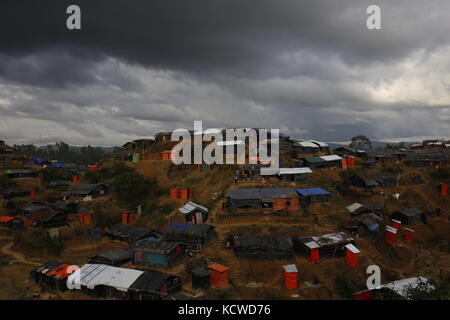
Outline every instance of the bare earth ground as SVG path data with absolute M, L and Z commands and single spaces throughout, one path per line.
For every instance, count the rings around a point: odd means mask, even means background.
M 169 188 L 174 187 L 192 187 L 195 201 L 208 206 L 211 210 L 211 224 L 215 226 L 217 239 L 198 256 L 192 259 L 191 263 L 204 256 L 229 267 L 232 283 L 227 291 L 232 298 L 244 299 L 343 299 L 336 291 L 336 276 L 343 275 L 362 288 L 366 280 L 365 268 L 374 263 L 381 267 L 383 282 L 411 276 L 433 276 L 440 270 L 450 271 L 449 241 L 450 237 L 449 210 L 450 199 L 439 195 L 436 182 L 428 180 L 428 169 L 415 169 L 402 166 L 405 175 L 421 174 L 425 181 L 424 185 L 404 185 L 380 190 L 375 194 L 366 194 L 359 191 L 346 195 L 339 194 L 335 188 L 341 180 L 340 169 L 325 169 L 314 171 L 307 184 L 294 187 L 322 187 L 334 193 L 331 203 L 311 206 L 302 216 L 290 217 L 260 216 L 235 218 L 220 220 L 217 215 L 222 213 L 221 204 L 228 188 L 268 186 L 292 186 L 292 184 L 255 181 L 240 181 L 238 185 L 234 185 L 233 176 L 236 168 L 232 166 L 215 166 L 210 173 L 201 172 L 196 166 L 190 166 L 174 168 L 170 161 L 159 160 L 159 154 L 147 154 L 142 162 L 128 164 L 144 175 L 157 178 L 166 194 L 160 199 L 160 203 L 174 203 L 174 209 L 168 216 L 169 221 L 184 221 L 177 210 L 186 201 L 169 199 Z M 321 261 L 317 264 L 311 264 L 307 258 L 296 255 L 291 260 L 252 260 L 236 258 L 233 251 L 225 248 L 227 236 L 234 233 L 260 235 L 287 236 L 308 236 L 340 231 L 339 226 L 350 217 L 344 207 L 354 202 L 367 202 L 371 201 L 384 202 L 389 213 L 415 206 L 426 211 L 431 208 L 441 208 L 441 216 L 429 218 L 429 225 L 420 224 L 412 227 L 416 232 L 413 245 L 400 240 L 398 246 L 390 247 L 382 240 L 359 238 L 355 241 L 361 252 L 361 266 L 351 269 L 345 266 L 343 257 Z M 37 292 L 38 288 L 28 279 L 29 271 L 38 263 L 57 258 L 76 264 L 84 264 L 88 257 L 106 250 L 124 246 L 124 244 L 106 239 L 92 239 L 87 236 L 87 228 L 74 223 L 74 228 L 84 229 L 85 233 L 78 232 L 76 237 L 72 229 L 64 228 L 61 232 L 62 238 L 67 238 L 65 249 L 58 258 L 42 252 L 26 252 L 12 245 L 12 231 L 0 229 L 0 275 L 0 299 L 17 299 L 29 292 Z M 299 270 L 300 287 L 290 291 L 283 288 L 282 265 L 295 263 Z M 184 290 L 192 295 L 201 293 L 192 289 L 189 276 L 184 264 L 166 271 L 175 274 L 182 274 L 185 279 Z M 44 299 L 53 298 L 62 299 L 88 299 L 89 297 L 69 291 L 69 293 L 40 296 Z M 316 287 L 306 286 L 305 281 L 320 282 Z M 115 207 L 111 200 L 104 199 L 102 205 Z M 319 225 L 314 227 L 314 215 L 319 216 Z M 400 199 L 394 201 L 390 195 L 400 193 Z M 152 228 L 152 220 L 145 220 L 143 224 Z M 38 182 L 26 181 L 31 185 Z M 374 172 L 383 170 L 379 168 Z

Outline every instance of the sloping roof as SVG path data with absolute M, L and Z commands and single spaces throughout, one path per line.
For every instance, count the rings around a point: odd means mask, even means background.
M 406 209 L 400 212 L 407 216 L 414 216 L 422 213 L 422 211 L 417 208 L 410 208 Z
M 301 189 L 296 189 L 297 193 L 301 196 L 307 197 L 305 196 L 322 195 L 330 195 L 331 193 L 321 188 L 299 188 Z
M 397 280 L 381 286 L 380 288 L 388 288 L 394 291 L 401 296 L 406 297 L 408 288 L 415 288 L 421 283 L 426 283 L 429 290 L 435 288 L 430 284 L 426 278 L 419 276 L 420 277 L 415 277 L 399 280 Z
M 349 236 L 344 232 L 339 232 L 337 233 L 327 234 L 319 236 L 313 236 L 312 238 L 315 242 L 321 246 L 332 244 L 336 244 L 342 242 L 351 241 L 354 239 L 353 238 Z
M 297 144 L 302 147 L 316 148 L 320 148 L 319 147 L 318 145 L 313 143 L 309 141 L 296 141 L 296 145 Z
M 178 243 L 174 242 L 167 241 L 161 240 L 148 240 L 144 239 L 144 240 L 139 241 L 136 246 L 136 248 L 143 249 L 147 251 L 152 251 L 152 252 L 164 254 L 175 249 L 178 245 Z
M 294 188 L 260 188 L 259 191 L 262 199 L 271 198 L 297 198 L 298 196 Z
M 76 184 L 67 192 L 71 193 L 75 193 L 83 195 L 87 195 L 93 191 L 98 187 L 101 186 L 105 186 L 101 184 Z
M 146 237 L 149 236 L 155 232 L 151 229 L 137 227 L 129 225 L 119 224 L 111 228 L 111 230 L 106 233 L 115 235 L 121 237 L 125 239 L 141 239 Z
M 168 233 L 176 233 L 197 234 L 201 234 L 206 233 L 212 230 L 214 228 L 210 225 L 206 224 L 198 224 L 184 223 L 172 222 L 169 226 L 166 231 Z
M 288 198 L 299 197 L 296 193 L 294 188 L 252 188 L 250 189 L 233 189 L 228 191 L 227 196 L 228 198 L 236 200 L 246 200 L 253 199 L 260 200 L 258 199 L 277 198 Z
M 102 264 L 86 264 L 69 276 L 67 283 L 68 289 L 74 289 L 77 284 L 92 289 L 99 285 L 103 285 L 113 287 L 118 290 L 126 292 L 129 288 L 144 272 L 138 270 L 115 267 Z
M 258 188 L 244 188 L 242 189 L 233 189 L 228 191 L 227 193 L 227 197 L 231 199 L 237 200 L 254 199 L 260 199 L 261 197 Z
M 359 209 L 363 207 L 364 206 L 358 203 L 354 203 L 346 207 L 347 210 L 352 213 Z
M 256 249 L 260 248 L 264 248 L 270 250 L 287 250 L 287 251 L 291 250 L 293 245 L 291 238 L 280 238 L 257 236 L 234 236 L 234 248 L 246 250 Z
M 123 260 L 132 258 L 132 253 L 130 250 L 123 248 L 117 248 L 119 249 L 108 250 L 110 251 L 103 252 L 89 259 L 90 260 L 92 260 L 98 258 L 102 258 L 108 260 L 109 260 L 114 263 Z
M 205 207 L 195 203 L 191 201 L 190 201 L 183 206 L 183 207 L 178 209 L 182 214 L 186 215 L 195 211 L 202 211 L 200 212 L 208 213 L 209 210 Z
M 155 271 L 146 271 L 139 276 L 131 285 L 129 288 L 130 289 L 138 291 L 154 292 L 158 292 L 160 289 L 170 276 L 170 275 L 161 272 Z
M 316 144 L 321 147 L 328 147 L 328 143 L 327 145 L 326 143 L 313 140 L 310 141 Z
M 325 160 L 319 157 L 309 157 L 304 159 L 306 160 L 304 161 L 311 163 L 320 163 L 325 161 Z
M 310 168 L 306 167 L 303 167 L 299 168 L 280 168 L 278 173 L 279 175 L 292 174 L 299 174 L 312 173 L 312 171 Z
M 343 160 L 343 158 L 337 155 L 328 155 L 326 156 L 322 156 L 318 157 L 325 161 L 332 161 Z
M 356 254 L 360 253 L 360 250 L 356 248 L 353 244 L 348 244 L 344 247 L 346 248 L 351 251 L 351 252 Z
M 216 263 L 210 265 L 209 264 L 208 269 L 210 269 L 220 272 L 224 272 L 229 270 L 229 268 L 220 264 Z
M 292 273 L 297 273 L 298 271 L 298 270 L 295 264 L 291 264 L 287 265 L 284 265 L 283 267 L 285 271 L 285 272 Z

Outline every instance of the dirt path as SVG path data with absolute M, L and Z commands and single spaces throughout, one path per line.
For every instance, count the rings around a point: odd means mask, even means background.
M 13 244 L 12 242 L 8 244 L 1 248 L 1 252 L 6 255 L 11 256 L 15 259 L 9 262 L 10 265 L 14 263 L 21 263 L 34 265 L 38 266 L 42 264 L 37 262 L 36 262 L 25 259 L 23 255 L 17 252 L 11 250 Z

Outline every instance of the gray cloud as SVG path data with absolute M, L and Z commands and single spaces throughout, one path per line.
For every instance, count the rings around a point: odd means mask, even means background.
M 82 31 L 70 32 L 65 29 L 65 8 L 72 2 L 62 1 L 48 6 L 36 1 L 5 1 L 6 10 L 0 12 L 0 135 L 15 141 L 34 140 L 39 135 L 41 141 L 63 138 L 73 144 L 120 144 L 130 139 L 180 127 L 191 127 L 194 120 L 204 120 L 206 126 L 277 127 L 294 136 L 327 140 L 347 140 L 360 133 L 379 139 L 448 135 L 450 96 L 450 46 L 448 33 L 450 22 L 446 16 L 450 3 L 444 0 L 422 1 L 418 0 L 376 1 L 382 8 L 382 31 L 369 31 L 365 26 L 365 10 L 372 1 L 364 0 L 323 1 L 319 0 L 177 1 L 99 1 L 77 1 L 82 9 Z

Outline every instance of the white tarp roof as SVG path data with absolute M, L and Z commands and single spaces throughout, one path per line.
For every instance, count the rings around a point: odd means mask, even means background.
M 313 143 L 309 141 L 297 141 L 298 145 L 300 145 L 302 147 L 307 147 L 316 148 L 320 147 L 318 145 Z
M 272 175 L 279 174 L 277 175 L 290 174 L 301 174 L 312 173 L 312 170 L 308 167 L 303 167 L 299 168 L 280 168 L 274 173 L 270 173 L 266 174 L 262 172 L 259 174 L 263 176 L 266 175 Z
M 319 158 L 323 159 L 321 160 L 330 161 L 343 160 L 343 158 L 337 155 L 329 155 L 327 156 L 320 156 Z
M 407 289 L 412 288 L 416 288 L 421 282 L 423 283 L 427 283 L 427 284 L 428 289 L 433 289 L 434 287 L 430 284 L 428 283 L 428 279 L 418 276 L 420 277 L 415 277 L 399 280 L 397 280 L 387 284 L 381 286 L 381 288 L 389 288 L 394 291 L 398 294 L 404 297 L 406 296 L 407 290 Z
M 300 168 L 279 168 L 278 174 L 282 175 L 283 174 L 297 174 L 312 173 L 312 170 L 308 167 L 302 167 Z
M 397 233 L 397 229 L 394 228 L 390 226 L 386 226 L 385 230 L 392 233 L 396 234 Z
M 328 147 L 328 143 L 327 145 L 326 143 L 312 140 L 310 141 L 320 146 L 321 147 Z
M 69 276 L 67 282 L 67 287 L 70 289 L 80 288 L 80 285 L 88 288 L 89 289 L 93 289 L 98 285 L 103 285 L 113 287 L 118 290 L 126 292 L 131 285 L 135 282 L 137 278 L 143 274 L 143 271 L 132 269 L 121 268 L 100 264 L 86 264 Z
M 351 252 L 356 254 L 360 253 L 360 250 L 356 248 L 357 247 L 352 244 L 348 244 L 344 247 L 346 248 L 351 251 Z
M 208 212 L 208 209 L 205 207 L 195 203 L 191 201 L 187 202 L 182 208 L 179 208 L 179 211 L 184 214 L 187 214 L 197 209 L 201 209 L 199 210 L 202 211 Z
M 298 270 L 295 264 L 290 264 L 288 265 L 284 265 L 283 267 L 285 271 L 285 272 L 294 273 L 298 272 Z
M 364 206 L 358 203 L 354 203 L 346 207 L 347 210 L 352 213 L 359 209 L 360 208 Z

